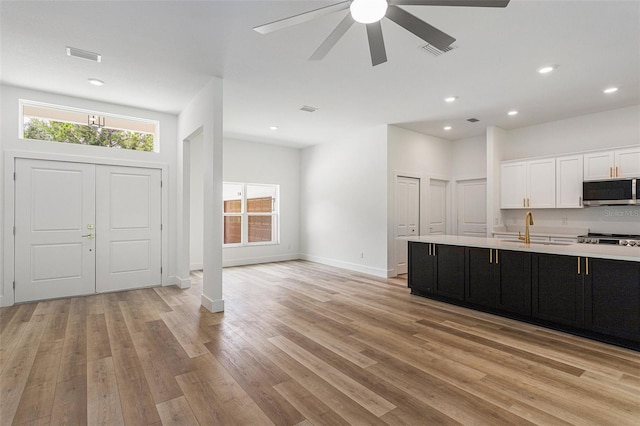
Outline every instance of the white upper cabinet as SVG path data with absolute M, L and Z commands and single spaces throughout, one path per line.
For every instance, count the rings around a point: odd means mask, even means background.
M 582 204 L 583 160 L 583 155 L 571 155 L 571 156 L 556 157 L 556 208 L 583 208 Z
M 615 169 L 616 177 L 623 178 L 635 178 L 640 177 L 640 145 L 639 147 L 614 151 L 615 157 Z
M 547 158 L 517 162 L 509 162 L 501 164 L 501 208 L 505 209 L 520 208 L 556 208 L 556 158 Z
M 640 177 L 640 147 L 588 153 L 584 154 L 584 181 L 620 178 Z

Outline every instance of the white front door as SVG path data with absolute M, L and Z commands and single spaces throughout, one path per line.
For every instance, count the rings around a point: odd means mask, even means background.
M 395 194 L 396 240 L 396 274 L 407 274 L 408 267 L 407 240 L 398 239 L 398 237 L 416 236 L 419 235 L 419 191 L 420 179 L 414 178 L 402 177 L 398 176 L 396 182 Z
M 103 292 L 161 285 L 161 170 L 153 169 L 107 166 L 97 166 L 96 177 L 96 207 L 97 237 L 96 241 L 98 256 L 96 264 L 97 292 Z
M 15 193 L 15 301 L 20 302 L 56 298 L 143 287 L 161 284 L 161 171 L 157 169 L 135 168 L 27 159 L 17 159 L 15 167 L 16 174 Z
M 429 234 L 446 234 L 446 218 L 447 206 L 446 199 L 447 181 L 431 179 L 430 184 L 429 223 Z
M 458 235 L 475 236 L 481 236 L 483 237 L 487 235 L 486 212 L 487 208 L 486 199 L 486 179 L 478 179 L 458 182 L 457 189 L 457 231 Z
M 24 159 L 16 159 L 15 206 L 15 301 L 20 302 L 95 293 L 95 240 L 89 234 L 95 233 L 91 228 L 95 223 L 95 167 L 87 164 Z

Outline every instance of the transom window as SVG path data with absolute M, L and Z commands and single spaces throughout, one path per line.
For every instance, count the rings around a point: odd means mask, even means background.
M 279 229 L 278 200 L 279 186 L 266 184 L 228 183 L 223 183 L 223 210 L 224 230 L 223 245 L 228 246 L 238 246 L 268 244 L 279 244 Z
M 40 103 L 31 101 L 20 100 L 20 111 L 22 124 L 20 137 L 24 139 L 41 140 L 86 145 L 101 146 L 112 148 L 142 151 L 152 151 L 159 152 L 158 133 L 159 125 L 157 121 L 83 110 L 74 108 Z

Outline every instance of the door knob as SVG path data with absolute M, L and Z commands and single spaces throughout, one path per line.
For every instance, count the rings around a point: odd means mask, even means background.
M 82 235 L 81 237 L 85 237 L 90 239 L 94 237 L 94 234 L 92 233 L 90 233 L 86 235 Z

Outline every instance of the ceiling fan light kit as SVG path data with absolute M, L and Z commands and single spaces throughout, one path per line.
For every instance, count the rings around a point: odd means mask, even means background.
M 359 23 L 368 24 L 380 21 L 385 16 L 388 6 L 387 0 L 353 0 L 350 5 L 350 13 L 354 20 Z
M 456 39 L 416 17 L 399 6 L 451 6 L 474 7 L 496 7 L 503 8 L 507 6 L 510 0 L 347 0 L 252 28 L 261 34 L 265 34 L 305 22 L 329 14 L 350 9 L 348 13 L 311 56 L 309 60 L 320 60 L 324 57 L 355 22 L 365 23 L 373 67 L 387 61 L 386 52 L 380 21 L 385 17 L 407 30 L 441 51 L 446 51 Z

